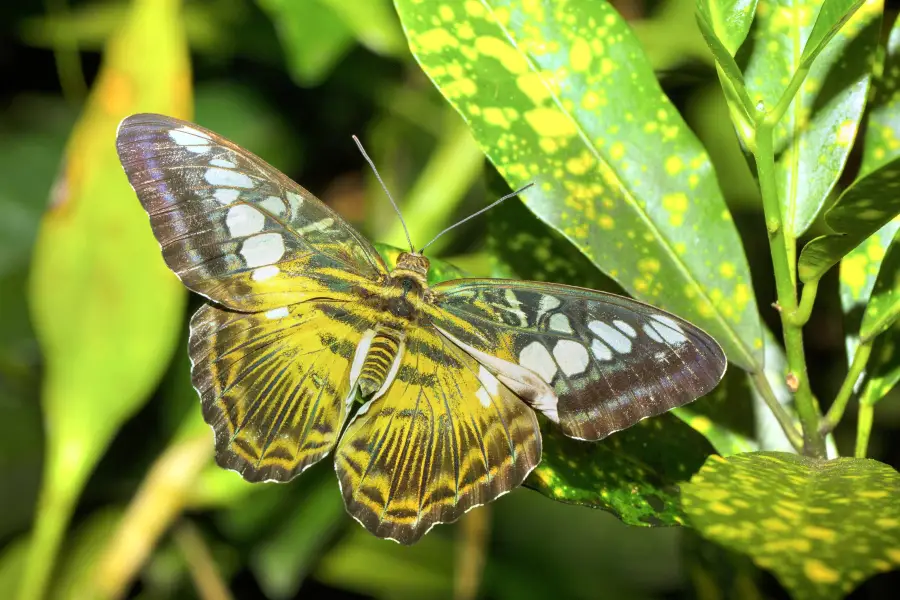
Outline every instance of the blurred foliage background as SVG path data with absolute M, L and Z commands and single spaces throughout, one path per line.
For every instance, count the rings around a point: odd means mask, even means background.
M 346 515 L 327 459 L 292 484 L 251 486 L 209 464 L 213 439 L 199 418 L 198 398 L 189 384 L 185 321 L 199 301 L 191 297 L 184 308 L 176 297 L 169 310 L 183 312 L 172 357 L 160 349 L 145 369 L 166 371 L 157 389 L 141 393 L 109 423 L 109 442 L 97 442 L 98 466 L 84 473 L 85 487 L 69 508 L 71 515 L 50 595 L 70 598 L 91 566 L 104 565 L 129 596 L 143 598 L 240 597 L 367 597 L 384 598 L 467 597 L 484 558 L 480 595 L 492 598 L 635 598 L 722 597 L 717 577 L 746 582 L 733 588 L 752 598 L 783 594 L 773 579 L 682 529 L 629 527 L 605 512 L 556 503 L 522 488 L 452 525 L 439 527 L 411 549 L 373 538 Z M 193 110 L 176 97 L 170 112 L 177 111 L 260 155 L 327 202 L 373 240 L 404 246 L 400 225 L 349 137 L 358 133 L 401 205 L 415 240 L 421 242 L 494 198 L 496 188 L 485 183 L 485 161 L 463 124 L 412 60 L 392 4 L 386 0 L 187 0 L 181 8 L 165 0 L 175 18 L 133 20 L 129 35 L 145 38 L 116 59 L 138 73 L 155 74 L 154 37 L 176 35 L 167 27 L 183 27 L 190 53 L 190 66 L 171 66 L 192 83 Z M 54 423 L 38 402 L 46 367 L 27 300 L 33 249 L 43 211 L 71 194 L 62 155 L 79 122 L 81 144 L 113 148 L 113 137 L 90 141 L 88 90 L 97 84 L 103 47 L 145 1 L 24 0 L 0 4 L 0 65 L 5 83 L 0 92 L 0 596 L 9 598 L 21 579 L 45 461 L 45 436 Z M 708 50 L 695 25 L 692 0 L 616 0 L 613 4 L 635 29 L 667 93 L 709 151 L 751 263 L 758 303 L 770 328 L 779 330 L 775 312 L 765 309 L 775 297 L 761 209 L 752 176 L 735 139 Z M 815 393 L 832 397 L 847 368 L 835 272 L 826 278 L 806 335 Z M 485 241 L 492 222 L 514 227 L 531 216 L 510 209 L 468 223 L 434 246 L 432 251 L 472 274 L 491 274 L 491 255 Z M 900 396 L 896 392 L 880 403 L 868 455 L 896 467 L 900 464 Z M 110 366 L 101 360 L 81 364 L 87 384 L 102 387 Z M 891 587 L 890 575 L 881 575 L 857 590 L 853 597 L 878 597 Z M 140 279 L 147 267 L 122 246 L 119 265 Z M 117 165 L 107 175 L 120 179 L 121 203 L 138 206 Z M 59 298 L 70 311 L 88 310 L 97 297 Z M 102 244 L 105 231 L 78 231 L 73 234 L 82 244 Z M 75 407 L 89 434 L 94 421 L 90 402 Z M 852 449 L 852 425 L 838 431 L 837 447 Z M 135 550 L 127 535 L 144 533 L 153 546 Z M 198 475 L 179 482 L 179 468 L 196 463 Z M 160 79 L 163 94 L 189 94 Z M 173 485 L 161 491 L 146 484 L 156 477 Z M 41 289 L 51 295 L 55 281 L 44 279 Z M 105 98 L 118 98 L 112 78 Z M 144 378 L 140 364 L 126 377 Z

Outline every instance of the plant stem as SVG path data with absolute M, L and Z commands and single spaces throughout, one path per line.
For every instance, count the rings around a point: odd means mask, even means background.
M 220 572 L 201 533 L 193 523 L 185 521 L 174 530 L 173 537 L 176 543 L 181 550 L 194 584 L 198 597 L 204 600 L 232 600 L 233 596 L 229 592 L 227 584 L 223 580 Z
M 795 405 L 803 430 L 803 451 L 807 456 L 825 457 L 824 439 L 819 430 L 820 413 L 810 388 L 806 366 L 801 327 L 791 322 L 790 316 L 798 310 L 794 267 L 792 261 L 796 255 L 796 240 L 785 230 L 776 184 L 773 133 L 774 121 L 763 111 L 757 121 L 755 158 L 766 221 L 776 283 L 777 297 L 781 312 L 784 340 L 788 365 L 789 386 L 794 393 Z
M 752 379 L 758 392 L 770 410 L 771 410 L 793 448 L 799 453 L 803 451 L 803 439 L 790 416 L 783 406 L 778 400 L 764 372 L 758 371 L 751 374 Z
M 872 340 L 858 344 L 854 358 L 840 389 L 826 415 L 822 420 L 819 431 L 824 434 L 830 433 L 840 422 L 853 391 L 855 385 L 864 370 L 872 350 Z
M 490 534 L 490 526 L 491 506 L 482 506 L 464 515 L 460 522 L 459 536 L 456 545 L 456 552 L 453 600 L 471 600 L 477 597 L 482 577 L 484 567 L 486 550 Z
M 868 402 L 860 402 L 857 427 L 857 435 L 855 451 L 855 457 L 860 458 L 865 458 L 867 453 L 867 449 L 873 421 L 874 405 Z
M 819 280 L 814 280 L 808 282 L 803 286 L 800 303 L 796 311 L 786 315 L 793 325 L 798 327 L 802 327 L 809 321 L 817 292 Z

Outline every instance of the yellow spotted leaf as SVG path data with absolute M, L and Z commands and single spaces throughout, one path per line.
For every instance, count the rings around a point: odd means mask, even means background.
M 394 0 L 411 49 L 427 75 L 470 126 L 475 139 L 511 187 L 536 184 L 521 196 L 531 211 L 573 243 L 595 265 L 635 297 L 674 312 L 702 326 L 720 342 L 732 362 L 751 371 L 761 368 L 761 330 L 747 264 L 737 232 L 718 188 L 708 155 L 663 93 L 638 42 L 625 21 L 606 1 L 581 2 L 489 0 L 446 0 L 442 1 Z
M 115 149 L 116 128 L 123 117 L 139 111 L 155 111 L 189 118 L 192 104 L 189 59 L 177 1 L 135 0 L 128 18 L 108 42 L 101 69 L 85 109 L 70 138 L 53 196 L 41 223 L 33 259 L 29 294 L 32 316 L 45 361 L 42 401 L 47 434 L 42 502 L 23 586 L 22 598 L 38 597 L 46 582 L 59 540 L 81 487 L 119 426 L 143 404 L 157 383 L 175 349 L 183 316 L 185 291 L 164 264 L 146 218 L 123 173 Z
M 755 13 L 758 0 L 698 0 L 696 4 L 697 16 L 702 28 L 706 22 L 714 36 L 731 56 L 735 54 L 747 36 Z
M 809 69 L 791 104 L 775 128 L 776 178 L 784 225 L 788 234 L 797 237 L 805 232 L 818 214 L 838 180 L 852 148 L 862 116 L 868 91 L 871 68 L 878 42 L 883 4 L 881 0 L 816 0 L 759 0 L 750 54 L 745 72 L 745 81 L 752 103 L 771 111 L 777 105 L 798 70 Z
M 864 141 L 862 162 L 858 178 L 862 178 L 883 165 L 900 157 L 900 63 L 900 23 L 895 21 L 886 44 L 884 61 L 880 74 L 874 82 L 874 93 L 870 102 L 868 118 Z M 900 226 L 900 218 L 894 217 L 843 257 L 840 266 L 840 295 L 845 318 L 846 343 L 848 360 L 852 360 L 858 341 L 863 312 L 870 298 L 885 254 Z M 897 185 L 895 181 L 887 185 Z
M 728 548 L 749 555 L 757 565 L 773 572 L 795 600 L 841 598 L 872 574 L 900 568 L 900 475 L 891 467 L 870 459 L 842 458 L 831 460 L 813 459 L 786 453 L 760 452 L 727 457 L 712 456 L 690 482 L 682 485 L 682 497 L 689 522 L 706 538 Z

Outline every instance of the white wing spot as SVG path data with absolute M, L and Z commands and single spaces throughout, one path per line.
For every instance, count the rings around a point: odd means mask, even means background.
M 605 323 L 600 321 L 592 321 L 588 324 L 588 328 L 611 347 L 616 352 L 622 354 L 626 354 L 630 352 L 632 348 L 632 344 L 631 340 L 620 332 L 620 331 Z
M 238 204 L 231 207 L 228 211 L 226 218 L 226 224 L 230 234 L 233 237 L 246 237 L 261 232 L 264 226 L 265 218 L 263 214 L 250 206 L 242 204 Z
M 539 311 L 541 315 L 552 310 L 560 306 L 560 300 L 553 296 L 544 294 L 546 295 L 542 295 L 539 304 Z
M 269 196 L 262 200 L 259 204 L 263 209 L 274 215 L 279 217 L 283 215 L 285 211 L 285 204 L 281 197 L 274 196 Z
M 334 219 L 330 217 L 317 221 L 316 221 L 296 230 L 296 233 L 301 235 L 309 232 L 316 231 L 322 231 L 327 229 L 333 225 Z
M 238 198 L 240 194 L 240 190 L 229 188 L 220 188 L 215 191 L 213 195 L 216 201 L 224 205 L 228 205 L 234 203 Z
M 604 361 L 613 360 L 613 353 L 607 346 L 595 338 L 590 346 L 593 354 L 597 360 Z
M 652 339 L 657 342 L 662 343 L 663 339 L 651 325 L 645 324 L 642 328 L 647 335 Z
M 227 160 L 221 159 L 214 159 L 210 160 L 209 164 L 216 166 L 233 169 L 236 165 L 232 162 Z
M 274 309 L 270 310 L 265 313 L 266 318 L 271 320 L 278 319 L 288 316 L 289 312 L 288 307 L 281 307 Z
M 253 236 L 245 240 L 240 251 L 248 267 L 259 267 L 272 264 L 280 260 L 283 256 L 285 252 L 284 242 L 281 235 L 277 233 L 266 233 Z
M 298 214 L 299 209 L 303 202 L 303 197 L 293 192 L 287 192 L 286 194 L 291 211 L 291 214 L 294 215 Z
M 205 179 L 212 186 L 251 188 L 254 186 L 253 181 L 249 176 L 243 173 L 218 167 L 211 167 L 206 170 Z
M 681 344 L 687 341 L 687 337 L 684 335 L 683 330 L 677 322 L 668 316 L 660 315 L 651 315 L 651 319 L 657 322 L 650 324 L 665 341 L 671 344 Z
M 587 350 L 581 343 L 570 340 L 562 340 L 557 342 L 553 350 L 553 355 L 563 372 L 568 376 L 577 375 L 583 373 L 589 364 L 589 358 Z
M 539 341 L 534 341 L 523 348 L 519 355 L 519 363 L 524 367 L 536 373 L 545 381 L 550 383 L 555 375 L 557 370 L 556 364 L 547 349 Z
M 637 333 L 633 327 L 627 323 L 621 320 L 615 320 L 611 323 L 621 331 L 630 337 L 634 339 L 637 335 Z
M 267 280 L 277 275 L 280 271 L 279 267 L 272 265 L 256 268 L 251 275 L 252 280 L 260 282 Z
M 481 405 L 486 408 L 491 406 L 491 397 L 485 388 L 486 387 L 480 387 L 476 393 L 476 397 L 480 400 Z
M 568 318 L 564 313 L 555 313 L 550 317 L 549 324 L 550 329 L 561 332 L 571 334 L 573 331 Z
M 478 378 L 482 384 L 488 391 L 492 395 L 497 395 L 499 392 L 499 381 L 491 372 L 485 369 L 483 365 L 479 365 L 479 371 Z
M 168 132 L 169 137 L 178 145 L 193 153 L 200 154 L 207 152 L 210 148 L 208 141 L 210 137 L 204 133 L 189 127 L 185 126 L 178 129 L 173 129 Z

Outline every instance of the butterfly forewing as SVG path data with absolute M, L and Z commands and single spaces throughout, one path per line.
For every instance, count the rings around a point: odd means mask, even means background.
M 559 424 L 568 436 L 593 441 L 698 398 L 713 389 L 725 372 L 726 360 L 723 351 L 709 335 L 686 321 L 645 304 L 615 295 L 562 285 L 498 280 L 461 280 L 435 286 L 437 310 L 433 313 L 433 323 L 533 405 Z
M 455 521 L 468 509 L 487 502 L 519 485 L 541 459 L 541 440 L 535 412 L 478 363 L 435 330 L 423 327 L 411 329 L 404 343 L 395 378 L 385 394 L 363 406 L 342 437 L 337 450 L 335 464 L 348 511 L 374 534 L 409 544 L 416 541 L 437 523 Z
M 227 307 L 239 310 L 267 310 L 311 298 L 326 296 L 347 298 L 351 287 L 378 285 L 386 274 L 383 263 L 371 244 L 337 215 L 300 186 L 251 153 L 197 125 L 160 115 L 138 114 L 123 120 L 117 135 L 117 150 L 127 175 L 149 217 L 167 263 L 187 287 Z

